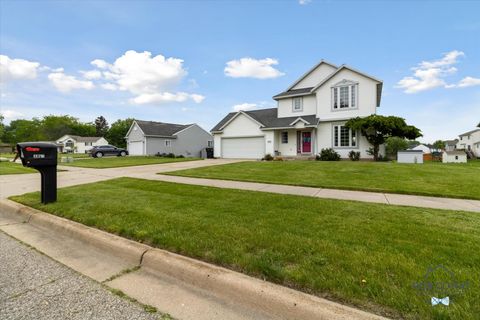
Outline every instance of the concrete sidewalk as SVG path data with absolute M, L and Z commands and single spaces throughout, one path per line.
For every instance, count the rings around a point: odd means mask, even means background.
M 330 199 L 347 200 L 394 205 L 408 206 L 450 210 L 456 210 L 476 212 L 480 212 L 480 201 L 476 200 L 472 200 L 448 198 L 382 193 L 320 188 L 295 186 L 271 184 L 223 180 L 185 177 L 164 175 L 158 174 L 153 176 L 150 174 L 133 174 L 128 176 L 138 178 L 178 183 L 225 188 L 246 190 L 284 194 L 305 196 Z

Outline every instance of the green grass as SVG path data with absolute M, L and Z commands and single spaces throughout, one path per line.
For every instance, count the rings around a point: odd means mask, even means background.
M 353 190 L 422 195 L 445 197 L 480 199 L 480 161 L 471 161 L 466 164 L 425 163 L 416 165 L 412 164 L 401 164 L 389 162 L 360 162 L 344 161 L 334 162 L 312 161 L 274 161 L 272 162 L 244 162 L 171 172 L 167 174 L 182 176 L 245 181 L 318 187 Z
M 350 201 L 344 201 L 187 185 L 128 178 L 121 178 L 97 183 L 59 189 L 58 202 L 46 205 L 39 204 L 39 192 L 11 198 L 18 202 L 135 240 L 246 273 L 264 279 L 392 317 L 412 319 L 475 319 L 480 313 L 480 276 L 479 272 L 480 215 L 474 213 L 372 204 Z M 458 281 L 470 281 L 471 287 L 463 292 L 440 292 L 422 293 L 413 288 L 414 283 L 422 280 L 428 268 L 442 264 L 453 271 Z M 432 296 L 443 297 L 448 295 L 452 302 L 449 307 L 439 306 L 433 308 L 429 302 Z M 441 275 L 437 275 L 436 281 L 442 280 Z
M 4 161 L 5 162 L 0 162 L 0 175 L 15 174 L 32 173 L 39 172 L 35 170 L 30 168 L 23 167 L 23 165 L 21 164 Z
M 6 158 L 13 159 L 15 155 L 15 153 L 0 153 L 0 158 Z
M 59 163 L 59 165 L 72 166 L 78 167 L 93 168 L 109 168 L 122 167 L 143 165 L 158 164 L 176 162 L 199 160 L 198 158 L 168 158 L 149 156 L 129 156 L 125 157 L 113 157 L 93 158 L 77 160 L 77 159 L 70 163 Z

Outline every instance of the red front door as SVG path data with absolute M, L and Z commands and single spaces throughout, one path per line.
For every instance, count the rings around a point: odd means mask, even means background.
M 310 153 L 311 151 L 311 132 L 302 132 L 302 153 Z

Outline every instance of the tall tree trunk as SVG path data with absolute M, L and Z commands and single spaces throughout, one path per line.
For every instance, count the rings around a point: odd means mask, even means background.
M 374 157 L 374 161 L 378 161 L 379 146 L 378 144 L 374 144 L 373 146 L 374 150 L 373 149 L 374 153 L 373 155 Z

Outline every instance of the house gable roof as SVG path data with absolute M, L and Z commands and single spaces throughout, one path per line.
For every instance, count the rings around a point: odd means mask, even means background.
M 314 71 L 323 64 L 326 64 L 336 69 L 339 67 L 327 61 L 322 59 L 322 60 L 313 67 L 308 71 L 304 74 L 298 79 L 290 86 L 288 87 L 286 91 L 290 91 L 293 88 L 299 83 L 303 80 Z
M 303 121 L 307 126 L 315 126 L 318 124 L 319 120 L 315 115 L 311 115 L 298 117 L 298 116 L 282 118 L 278 118 L 277 113 L 277 108 L 270 108 L 268 109 L 262 109 L 247 111 L 231 112 L 216 125 L 211 131 L 214 132 L 221 132 L 223 128 L 227 126 L 230 121 L 239 114 L 244 114 L 255 120 L 260 125 L 262 130 L 278 128 L 294 128 L 295 123 L 299 121 Z
M 377 107 L 380 106 L 381 98 L 381 94 L 383 86 L 383 81 L 367 74 L 344 64 L 339 67 L 336 66 L 323 60 L 299 79 L 285 91 L 273 96 L 273 99 L 276 100 L 284 98 L 299 96 L 304 96 L 314 94 L 315 91 L 322 86 L 337 74 L 342 71 L 346 69 L 361 75 L 372 80 L 377 82 L 377 94 L 376 98 L 377 102 Z M 315 87 L 309 87 L 297 89 L 291 89 L 297 84 L 322 64 L 325 63 L 337 69 L 318 83 Z
M 171 137 L 180 131 L 181 131 L 193 125 L 191 124 L 183 125 L 179 124 L 167 123 L 151 121 L 135 120 L 132 126 L 136 123 L 143 132 L 145 136 L 160 136 Z
M 66 140 L 66 138 L 64 139 L 61 138 L 68 137 L 76 141 L 77 142 L 95 142 L 99 140 L 104 137 L 87 137 L 75 135 L 65 135 L 56 141 Z
M 472 130 L 468 132 L 458 135 L 460 136 L 464 136 L 471 135 L 471 134 L 476 132 L 479 131 L 480 131 L 480 129 L 476 129 Z

